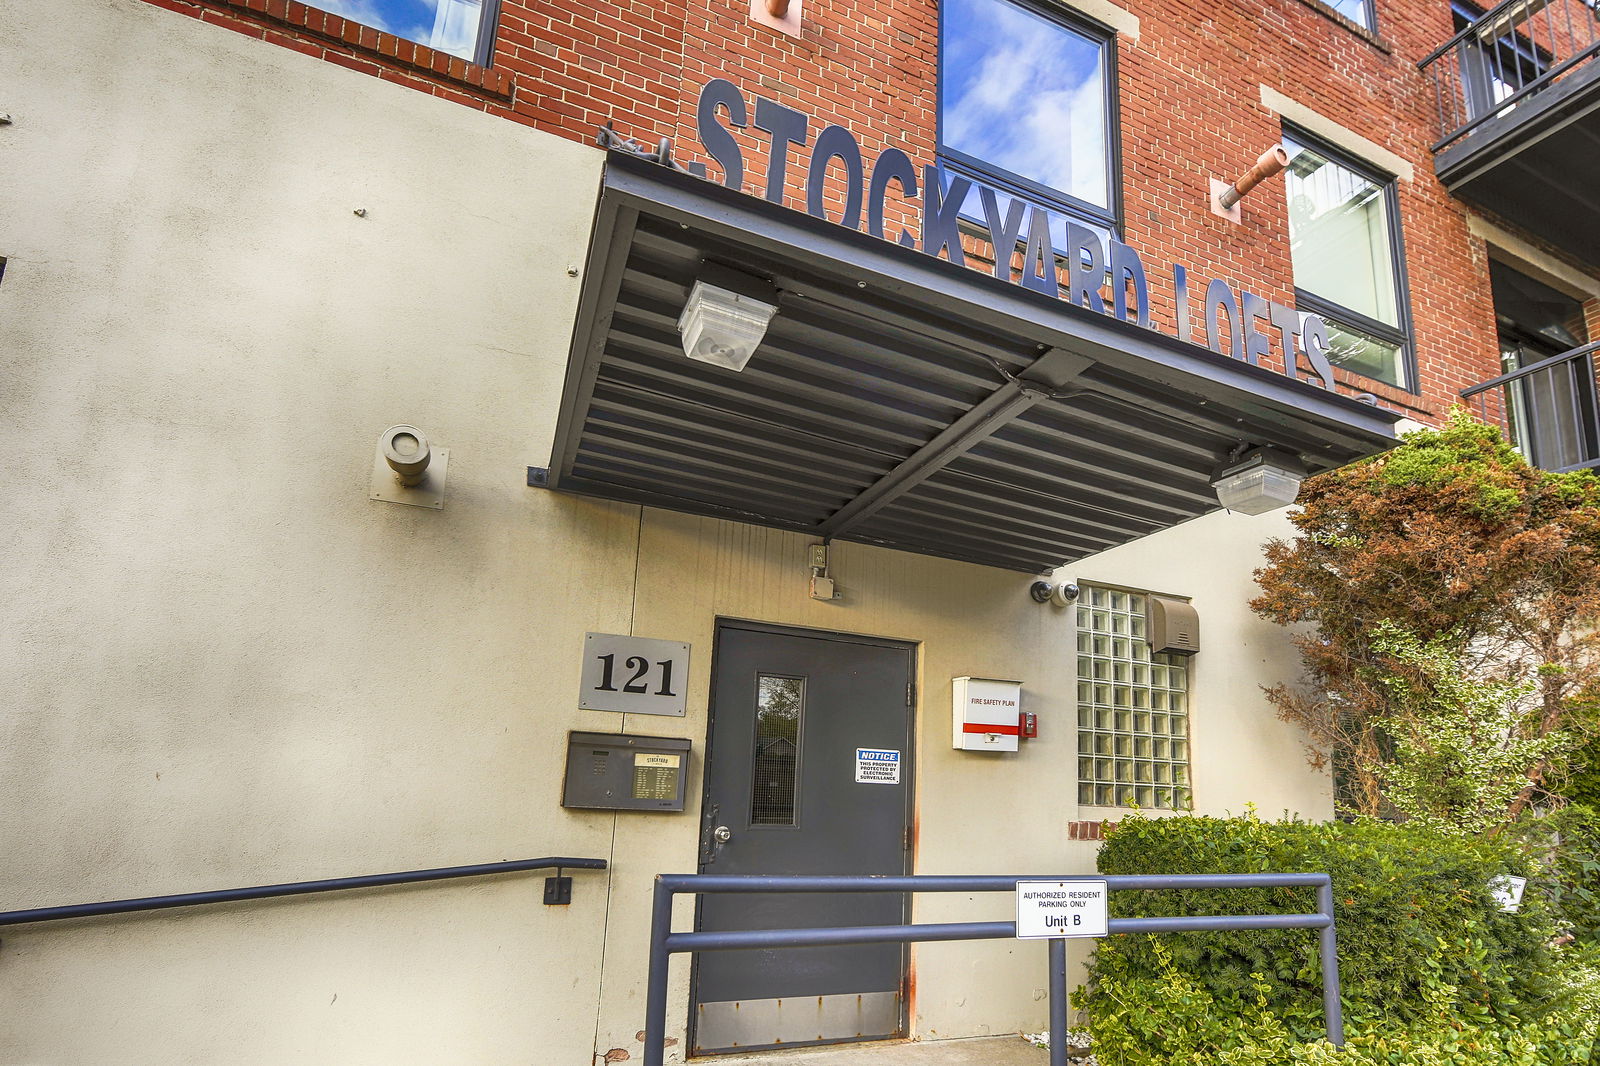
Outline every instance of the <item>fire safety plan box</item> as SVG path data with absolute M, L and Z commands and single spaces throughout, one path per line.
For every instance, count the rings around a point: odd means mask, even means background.
M 1022 685 L 1020 681 L 970 677 L 953 678 L 953 747 L 958 750 L 1000 752 L 1014 752 L 1018 750 Z
M 562 805 L 568 808 L 656 811 L 684 811 L 691 741 L 687 739 L 573 731 L 569 737 Z

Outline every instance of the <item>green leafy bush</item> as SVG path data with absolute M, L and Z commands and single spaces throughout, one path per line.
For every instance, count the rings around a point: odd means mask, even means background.
M 1284 1066 L 1291 1064 L 1331 1064 L 1335 1066 L 1586 1066 L 1599 1061 L 1595 1029 L 1600 1022 L 1600 983 L 1594 971 L 1573 967 L 1574 986 L 1537 1021 L 1509 1024 L 1463 1020 L 1453 1008 L 1454 991 L 1444 984 L 1429 988 L 1423 1012 L 1405 1026 L 1377 1019 L 1350 1025 L 1343 1048 L 1304 1038 L 1299 1031 L 1313 1014 L 1301 1006 L 1275 1011 L 1273 986 L 1257 974 L 1245 994 L 1222 993 L 1179 971 L 1158 937 L 1135 937 L 1154 973 L 1130 973 L 1126 954 L 1106 961 L 1098 976 L 1103 986 L 1091 1012 L 1095 1054 L 1102 1066 Z
M 1576 803 L 1541 820 L 1536 829 L 1543 834 L 1555 833 L 1561 844 L 1554 849 L 1548 875 L 1538 886 L 1547 896 L 1564 930 L 1571 933 L 1580 943 L 1600 949 L 1600 809 Z
M 1500 874 L 1533 875 L 1526 855 L 1509 844 L 1378 822 L 1313 824 L 1297 821 L 1266 822 L 1251 816 L 1225 819 L 1203 817 L 1129 818 L 1109 835 L 1098 860 L 1103 874 L 1325 872 L 1332 873 L 1343 1001 L 1347 1018 L 1358 1025 L 1369 1019 L 1404 1025 L 1444 1010 L 1463 1022 L 1512 1023 L 1538 1015 L 1555 992 L 1550 942 L 1556 930 L 1544 898 L 1531 892 L 1520 914 L 1503 913 L 1490 895 L 1489 880 Z M 1170 934 L 1161 938 L 1160 949 L 1148 938 L 1112 937 L 1100 942 L 1081 1003 L 1094 1017 L 1113 1010 L 1120 989 L 1179 973 L 1224 1006 L 1265 995 L 1265 1008 L 1303 1039 L 1323 1032 L 1317 936 L 1305 929 Z M 1112 917 L 1314 912 L 1314 889 L 1275 888 L 1113 893 Z

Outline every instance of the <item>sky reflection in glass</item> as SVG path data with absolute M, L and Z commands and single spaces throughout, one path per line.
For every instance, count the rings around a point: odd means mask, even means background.
M 1104 51 L 1100 42 L 1003 0 L 946 0 L 941 9 L 945 27 L 942 54 L 942 143 L 949 148 L 1100 207 L 1109 208 Z
M 470 61 L 474 59 L 482 13 L 481 0 L 317 0 L 316 7 L 397 37 L 419 43 Z

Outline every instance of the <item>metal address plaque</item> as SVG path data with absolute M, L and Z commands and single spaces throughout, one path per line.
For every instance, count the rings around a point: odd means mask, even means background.
M 591 632 L 585 638 L 579 706 L 583 709 L 680 717 L 685 716 L 690 645 L 686 643 Z

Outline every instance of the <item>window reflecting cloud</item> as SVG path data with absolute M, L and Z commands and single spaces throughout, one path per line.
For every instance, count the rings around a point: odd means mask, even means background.
M 482 11 L 481 0 L 318 0 L 322 9 L 386 33 L 470 60 L 475 56 Z
M 1003 0 L 948 0 L 944 6 L 942 137 L 945 146 L 1093 204 L 1108 207 L 1105 73 L 1102 44 Z

